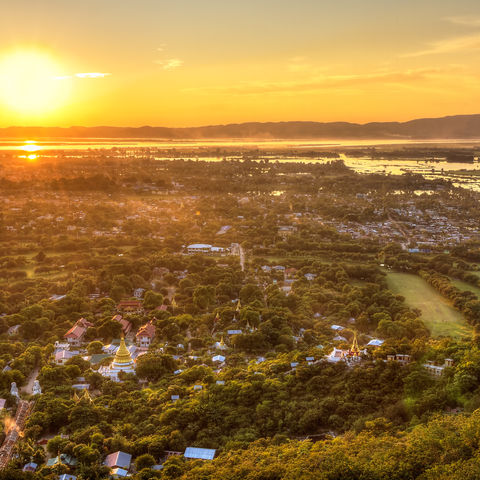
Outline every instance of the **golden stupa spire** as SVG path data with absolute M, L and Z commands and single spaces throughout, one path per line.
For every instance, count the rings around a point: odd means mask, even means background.
M 92 399 L 87 389 L 85 389 L 83 395 L 83 397 L 82 398 L 90 402 L 92 402 Z
M 119 348 L 116 353 L 115 356 L 114 361 L 113 363 L 117 365 L 131 365 L 133 362 L 131 355 L 127 348 L 125 343 L 124 336 L 122 335 Z
M 220 343 L 220 347 L 221 346 L 223 347 L 225 344 L 223 335 L 222 335 Z
M 360 350 L 358 346 L 356 330 L 354 333 L 354 336 L 350 352 L 352 355 L 359 356 L 360 354 Z
M 237 303 L 236 310 L 236 312 L 239 312 L 241 307 L 241 305 L 240 298 Z

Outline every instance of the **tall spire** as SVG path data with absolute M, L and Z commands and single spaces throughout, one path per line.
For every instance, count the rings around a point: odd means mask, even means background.
M 119 348 L 116 353 L 113 363 L 114 365 L 119 366 L 123 366 L 132 365 L 133 361 L 130 353 L 127 348 L 125 343 L 124 336 L 122 335 Z
M 354 356 L 359 356 L 360 354 L 360 350 L 358 346 L 357 337 L 356 331 L 355 330 L 353 341 L 350 350 L 350 354 Z

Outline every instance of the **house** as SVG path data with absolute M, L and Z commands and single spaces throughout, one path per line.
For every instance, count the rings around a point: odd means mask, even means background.
M 128 471 L 128 470 L 120 468 L 116 467 L 118 468 L 113 468 L 111 471 L 111 477 L 116 478 L 124 478 L 128 476 L 129 476 Z
M 212 356 L 212 361 L 215 362 L 224 362 L 226 357 L 221 355 L 217 355 L 213 357 Z
M 229 335 L 233 335 L 242 334 L 242 330 L 238 329 L 234 329 L 230 330 L 227 330 L 227 334 Z
M 62 474 L 58 476 L 58 480 L 77 480 L 77 476 L 69 474 Z
M 344 354 L 343 350 L 334 347 L 333 351 L 328 355 L 327 360 L 328 361 L 334 363 L 338 362 L 343 359 Z
M 116 321 L 121 324 L 123 334 L 126 336 L 131 330 L 132 328 L 132 323 L 122 317 L 122 315 L 117 314 L 112 317 L 112 320 Z
M 26 464 L 25 464 L 22 470 L 24 472 L 35 472 L 35 471 L 37 468 L 37 463 L 31 462 Z
M 129 454 L 121 451 L 117 451 L 108 455 L 105 460 L 104 465 L 112 469 L 119 468 L 127 470 L 130 468 L 132 456 Z
M 387 355 L 387 361 L 395 361 L 399 363 L 404 364 L 410 363 L 411 359 L 411 356 L 406 354 L 395 354 L 391 355 Z
M 453 365 L 453 360 L 451 359 L 445 359 L 444 364 L 443 366 L 439 366 L 435 365 L 435 362 L 431 361 L 427 361 L 427 363 L 423 365 L 430 374 L 434 376 L 439 376 L 443 375 L 445 367 L 452 367 Z
M 58 464 L 62 464 L 73 467 L 77 465 L 77 460 L 69 455 L 65 454 L 61 454 L 60 456 L 55 457 L 48 460 L 46 464 L 48 467 L 52 467 Z
M 9 328 L 8 327 L 7 333 L 9 336 L 13 336 L 17 334 L 19 330 L 20 326 L 19 324 L 17 325 L 15 325 Z
M 136 342 L 139 347 L 148 349 L 151 343 L 155 337 L 156 329 L 155 325 L 153 323 L 153 319 L 146 324 L 140 327 L 136 335 Z
M 140 299 L 143 297 L 145 291 L 146 290 L 142 288 L 138 288 L 134 290 L 133 295 L 135 298 Z
M 93 324 L 84 318 L 80 318 L 68 332 L 64 336 L 64 337 L 70 345 L 79 346 L 84 341 L 84 337 L 86 332 L 89 327 L 93 327 Z
M 54 301 L 58 301 L 64 299 L 62 298 L 66 298 L 66 295 L 61 295 L 55 294 L 50 297 L 49 296 L 49 300 Z
M 216 451 L 215 449 L 210 449 L 191 447 L 187 447 L 184 454 L 184 457 L 189 459 L 193 459 L 212 460 L 214 459 Z
M 207 244 L 192 244 L 188 246 L 187 247 L 187 253 L 190 254 L 207 253 L 207 254 L 211 252 L 212 246 L 213 245 Z
M 187 246 L 187 254 L 210 254 L 214 255 L 223 254 L 227 252 L 227 248 L 221 247 L 213 246 L 209 244 L 192 244 Z
M 376 347 L 381 346 L 384 342 L 384 340 L 376 339 L 371 339 L 367 344 L 367 346 L 372 346 Z
M 63 365 L 70 359 L 75 356 L 79 354 L 79 352 L 77 351 L 64 350 L 60 350 L 55 353 L 54 360 L 57 365 Z
M 118 303 L 117 308 L 118 312 L 119 311 L 127 313 L 142 313 L 143 311 L 143 306 L 141 301 L 139 300 L 123 300 Z
M 284 238 L 290 235 L 296 231 L 296 227 L 292 226 L 280 226 L 278 229 L 278 235 Z
M 295 275 L 297 271 L 297 269 L 292 267 L 291 268 L 287 268 L 284 273 L 286 278 L 293 278 Z

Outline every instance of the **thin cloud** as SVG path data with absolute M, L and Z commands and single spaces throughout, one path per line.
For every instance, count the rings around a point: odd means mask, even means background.
M 464 52 L 480 50 L 480 33 L 476 33 L 469 35 L 454 37 L 430 43 L 429 48 L 415 52 L 413 52 L 402 55 L 402 57 L 415 57 L 456 52 Z
M 287 66 L 288 70 L 292 71 L 293 72 L 300 72 L 305 71 L 312 70 L 313 67 L 311 63 L 309 62 L 307 57 L 302 56 L 298 56 L 290 59 L 288 64 Z
M 92 72 L 89 72 L 85 73 L 76 73 L 75 76 L 79 78 L 101 78 L 112 75 L 110 73 Z
M 480 27 L 480 16 L 455 16 L 453 17 L 449 17 L 445 18 L 445 20 L 451 23 L 459 25 L 474 27 Z
M 386 84 L 394 86 L 403 87 L 413 84 L 417 84 L 445 74 L 447 72 L 432 68 L 430 69 L 419 69 L 403 71 L 384 72 L 384 71 L 366 74 L 338 75 L 324 75 L 313 77 L 307 80 L 284 82 L 250 82 L 232 86 L 209 87 L 202 89 L 186 89 L 189 91 L 196 91 L 201 90 L 207 93 L 217 92 L 216 93 L 232 95 L 255 95 L 274 94 L 305 93 L 330 89 L 340 89 L 353 88 L 375 84 Z
M 157 60 L 153 63 L 155 63 L 159 65 L 165 70 L 169 70 L 181 67 L 184 63 L 183 60 L 176 58 L 171 58 L 173 59 Z

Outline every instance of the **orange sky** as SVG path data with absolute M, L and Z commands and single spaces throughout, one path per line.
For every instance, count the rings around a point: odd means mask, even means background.
M 480 97 L 480 3 L 469 0 L 402 0 L 338 0 L 334 2 L 315 0 L 246 0 L 239 2 L 212 0 L 138 0 L 134 2 L 123 0 L 46 0 L 39 2 L 17 0 L 9 3 L 0 19 L 0 126 L 21 125 L 126 125 L 130 126 L 151 125 L 182 126 L 255 121 L 310 120 L 360 122 L 398 120 L 454 114 L 479 113 Z

